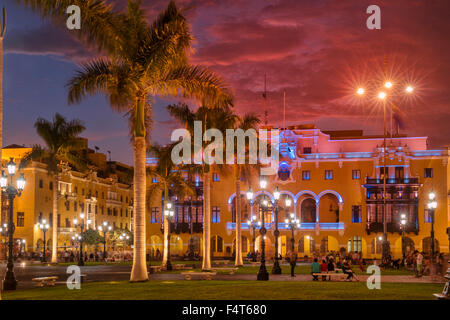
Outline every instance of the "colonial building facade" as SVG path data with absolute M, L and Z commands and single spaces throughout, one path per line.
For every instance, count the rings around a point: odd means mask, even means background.
M 58 186 L 53 186 L 53 178 L 49 175 L 45 164 L 34 161 L 29 165 L 19 171 L 24 173 L 26 185 L 22 195 L 14 199 L 14 219 L 15 229 L 14 238 L 17 245 L 15 249 L 28 251 L 41 250 L 43 246 L 43 232 L 39 227 L 39 223 L 45 219 L 50 225 L 50 229 L 46 233 L 46 241 L 49 248 L 51 248 L 52 238 L 52 222 L 53 188 L 57 188 L 58 193 L 58 250 L 73 248 L 72 237 L 81 230 L 73 224 L 74 217 L 80 220 L 80 214 L 85 213 L 85 222 L 90 221 L 89 228 L 94 228 L 106 221 L 109 225 L 118 228 L 131 230 L 133 222 L 133 190 L 126 173 L 131 167 L 117 162 L 107 161 L 104 154 L 95 152 L 87 148 L 87 140 L 85 140 L 85 150 L 91 163 L 90 170 L 86 172 L 78 172 L 63 164 L 59 164 Z M 2 155 L 3 169 L 12 157 L 18 166 L 21 160 L 32 149 L 15 145 L 7 147 L 3 148 Z M 9 204 L 5 195 L 2 198 L 2 205 L 1 224 L 7 223 Z
M 341 250 L 361 252 L 364 258 L 381 258 L 381 236 L 383 232 L 383 175 L 386 174 L 386 222 L 391 251 L 396 258 L 402 255 L 402 232 L 405 252 L 416 250 L 431 251 L 430 233 L 432 218 L 427 206 L 429 192 L 435 192 L 437 201 L 435 213 L 435 248 L 441 252 L 449 252 L 449 240 L 446 230 L 449 225 L 449 186 L 450 170 L 448 166 L 449 150 L 428 150 L 426 137 L 409 137 L 401 134 L 386 138 L 386 158 L 383 154 L 383 136 L 365 136 L 362 131 L 322 131 L 313 125 L 300 125 L 280 131 L 280 158 L 278 174 L 269 177 L 266 190 L 260 190 L 258 175 L 241 180 L 241 196 L 236 198 L 234 174 L 226 176 L 217 172 L 212 172 L 211 193 L 211 250 L 213 256 L 232 256 L 235 242 L 236 216 L 235 204 L 238 198 L 241 202 L 243 251 L 246 255 L 253 247 L 253 230 L 246 221 L 253 219 L 261 221 L 262 209 L 260 204 L 263 197 L 269 200 L 269 210 L 264 210 L 267 231 L 266 238 L 266 255 L 274 255 L 275 208 L 278 210 L 279 247 L 282 256 L 291 250 L 292 231 L 285 225 L 285 218 L 293 214 L 300 222 L 300 227 L 294 233 L 295 250 L 302 256 Z M 196 196 L 180 200 L 172 195 L 171 199 L 175 206 L 175 220 L 172 224 L 171 254 L 183 255 L 189 251 L 190 246 L 202 255 L 203 183 L 200 176 L 191 177 L 197 188 Z M 161 199 L 155 199 L 148 204 L 147 230 L 149 249 L 162 252 L 163 236 Z M 257 227 L 255 234 L 255 249 L 259 251 L 261 236 Z M 251 187 L 254 194 L 250 202 L 247 198 L 246 191 Z M 274 191 L 277 186 L 281 194 L 279 200 L 275 202 Z M 401 215 L 406 215 L 406 224 L 402 226 Z M 148 165 L 152 165 L 154 160 L 149 158 Z

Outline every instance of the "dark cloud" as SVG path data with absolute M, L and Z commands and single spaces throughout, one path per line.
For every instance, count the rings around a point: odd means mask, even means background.
M 8 32 L 5 42 L 6 53 L 14 53 L 32 55 L 52 55 L 63 60 L 77 62 L 83 61 L 94 56 L 94 52 L 89 50 L 68 30 L 49 24 L 43 24 L 40 28 L 28 30 L 20 30 L 14 29 Z
M 366 8 L 373 3 L 366 1 L 342 0 L 279 0 L 275 1 L 247 0 L 177 0 L 177 5 L 186 9 L 186 15 L 191 23 L 195 38 L 195 52 L 192 57 L 193 62 L 208 66 L 226 79 L 236 96 L 236 108 L 239 113 L 251 111 L 263 115 L 263 102 L 262 97 L 264 74 L 267 74 L 269 121 L 276 126 L 282 123 L 282 96 L 285 91 L 287 95 L 287 114 L 288 124 L 314 122 L 326 129 L 362 128 L 371 133 L 379 133 L 382 128 L 382 108 L 371 100 L 360 101 L 354 97 L 355 88 L 371 79 L 382 81 L 384 72 L 393 80 L 397 88 L 411 82 L 415 87 L 415 98 L 396 97 L 395 101 L 405 113 L 407 132 L 411 135 L 430 136 L 432 147 L 450 145 L 449 107 L 450 93 L 447 87 L 450 80 L 450 0 L 423 1 L 419 0 L 381 0 L 377 2 L 381 9 L 381 30 L 367 30 L 366 25 Z M 85 49 L 65 31 L 49 26 L 30 32 L 12 30 L 6 41 L 7 51 L 30 54 L 55 55 L 62 59 L 79 61 L 91 56 L 91 52 Z M 150 22 L 169 4 L 167 0 L 143 0 L 143 7 Z M 169 135 L 174 124 L 166 121 L 167 114 L 161 122 L 155 122 L 154 140 L 163 139 Z M 125 1 L 113 1 L 120 7 L 124 6 Z

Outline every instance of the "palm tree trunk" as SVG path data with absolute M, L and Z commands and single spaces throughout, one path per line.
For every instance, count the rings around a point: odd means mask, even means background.
M 148 280 L 147 266 L 146 261 L 146 237 L 145 214 L 146 179 L 146 145 L 145 136 L 135 136 L 134 141 L 134 214 L 135 218 L 133 258 L 133 265 L 130 278 L 130 281 L 135 282 Z
M 240 176 L 241 171 L 239 165 L 236 165 L 236 175 L 235 179 L 236 189 L 236 197 L 235 195 L 236 203 L 236 237 L 235 244 L 236 242 L 235 251 L 235 266 L 243 266 L 242 249 L 241 223 L 241 188 L 240 181 L 241 183 Z
M 164 243 L 163 256 L 162 266 L 164 267 L 167 265 L 168 255 L 168 246 L 170 245 L 168 240 L 169 226 L 168 220 L 166 216 L 165 218 L 164 215 L 164 210 L 166 209 L 168 196 L 168 190 L 167 185 L 165 185 L 164 190 L 164 198 L 162 216 L 163 217 L 164 217 L 164 224 L 163 222 L 164 231 L 163 242 Z
M 58 223 L 57 225 L 58 219 L 58 174 L 57 172 L 54 176 L 53 189 L 53 205 L 52 226 L 52 254 L 51 263 L 56 263 L 58 262 L 57 255 L 58 233 Z
M 202 270 L 208 271 L 211 270 L 211 248 L 210 244 L 211 236 L 210 226 L 211 222 L 210 197 L 210 174 L 209 170 L 203 174 L 203 212 L 203 257 Z
M 6 10 L 7 9 L 3 8 L 3 19 L 1 28 L 0 33 L 0 159 L 2 159 L 3 136 L 3 43 L 4 35 L 6 31 Z M 0 205 L 2 202 L 2 195 L 0 191 Z M 0 222 L 4 222 L 5 221 L 1 221 L 2 217 L 2 213 L 0 211 Z M 0 172 L 2 168 L 1 160 L 0 163 Z

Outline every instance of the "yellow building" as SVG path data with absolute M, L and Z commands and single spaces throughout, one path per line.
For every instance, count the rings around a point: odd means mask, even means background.
M 85 149 L 89 159 L 93 164 L 88 172 L 78 172 L 63 164 L 59 165 L 58 186 L 54 186 L 52 177 L 48 175 L 45 164 L 33 161 L 29 166 L 18 171 L 23 172 L 26 180 L 25 188 L 20 197 L 16 197 L 14 201 L 14 219 L 15 229 L 14 238 L 17 243 L 25 242 L 25 246 L 16 248 L 30 251 L 42 248 L 43 242 L 43 233 L 38 224 L 44 219 L 50 223 L 50 228 L 46 233 L 46 241 L 50 249 L 52 241 L 52 223 L 53 187 L 58 189 L 58 251 L 73 247 L 72 237 L 81 230 L 73 225 L 73 218 L 79 218 L 80 213 L 85 213 L 86 221 L 90 220 L 89 228 L 96 228 L 105 221 L 114 227 L 131 230 L 133 222 L 133 190 L 128 173 L 132 168 L 122 163 L 107 161 L 105 154 L 97 153 L 87 148 L 87 140 L 85 140 Z M 16 145 L 12 145 L 2 149 L 2 155 L 3 169 L 12 157 L 18 166 L 22 157 L 32 149 Z M 5 194 L 3 194 L 1 224 L 7 223 L 9 205 Z
M 300 220 L 300 226 L 295 232 L 295 249 L 302 256 L 324 253 L 343 248 L 348 252 L 361 252 L 364 258 L 381 258 L 381 244 L 380 237 L 383 233 L 383 175 L 384 171 L 383 136 L 365 136 L 362 131 L 321 131 L 313 125 L 292 126 L 280 134 L 280 160 L 278 174 L 269 177 L 266 191 L 259 188 L 259 177 L 255 176 L 248 181 L 241 179 L 242 229 L 244 256 L 252 249 L 252 230 L 246 222 L 254 216 L 260 221 L 261 217 L 260 201 L 265 195 L 269 200 L 270 210 L 264 214 L 268 232 L 266 238 L 266 256 L 274 256 L 275 204 L 273 193 L 277 186 L 281 194 L 277 203 L 280 253 L 284 256 L 291 248 L 291 231 L 284 223 L 286 217 L 292 213 Z M 448 164 L 449 150 L 428 150 L 426 137 L 408 137 L 404 135 L 396 135 L 387 139 L 386 168 L 386 222 L 391 253 L 396 257 L 402 257 L 402 230 L 405 234 L 404 243 L 406 253 L 415 250 L 430 252 L 431 244 L 430 236 L 431 216 L 427 206 L 429 193 L 433 191 L 436 195 L 435 227 L 436 251 L 449 252 L 449 240 L 446 230 L 450 226 L 449 205 L 449 186 L 450 170 Z M 232 256 L 235 236 L 235 183 L 233 175 L 225 176 L 213 171 L 211 186 L 211 249 L 213 257 Z M 175 219 L 171 241 L 171 253 L 177 256 L 188 253 L 190 238 L 195 251 L 201 252 L 203 208 L 201 176 L 192 178 L 197 186 L 197 196 L 185 199 L 170 198 L 175 205 Z M 148 204 L 147 239 L 148 248 L 162 253 L 163 238 L 162 233 L 161 199 L 157 199 Z M 254 194 L 251 204 L 244 195 L 251 185 Z M 260 235 L 256 229 L 256 250 L 260 251 Z M 402 227 L 401 216 L 406 215 L 406 224 Z M 148 158 L 148 165 L 152 165 L 156 159 Z M 291 207 L 286 207 L 286 199 L 290 199 Z

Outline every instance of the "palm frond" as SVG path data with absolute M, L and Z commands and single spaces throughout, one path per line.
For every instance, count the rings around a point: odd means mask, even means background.
M 194 98 L 202 102 L 202 105 L 213 107 L 223 108 L 233 106 L 233 96 L 221 78 L 214 74 L 209 69 L 198 66 L 192 66 L 186 65 L 170 71 L 166 76 L 152 86 L 153 94 L 155 95 L 170 96 L 180 96 L 184 98 Z

